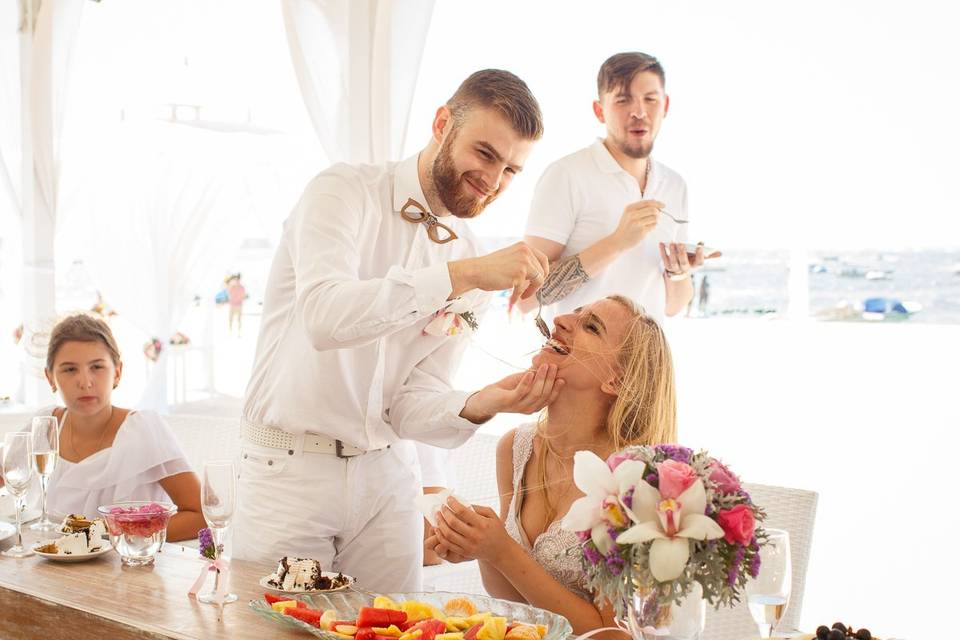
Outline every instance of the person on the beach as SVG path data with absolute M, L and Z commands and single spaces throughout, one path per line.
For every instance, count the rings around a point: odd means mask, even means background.
M 245 288 L 241 282 L 241 274 L 237 273 L 228 278 L 226 284 L 226 291 L 228 300 L 229 312 L 229 317 L 228 321 L 230 333 L 233 333 L 234 324 L 236 323 L 238 337 L 242 330 L 242 317 L 243 303 L 247 296 Z

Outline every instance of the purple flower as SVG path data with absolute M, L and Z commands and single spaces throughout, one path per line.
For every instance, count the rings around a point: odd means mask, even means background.
M 603 560 L 603 556 L 598 551 L 593 544 L 585 544 L 583 547 L 583 554 L 585 558 L 590 564 L 595 565 L 599 564 Z
M 212 560 L 217 558 L 218 554 L 218 550 L 214 543 L 213 536 L 209 528 L 204 528 L 198 531 L 199 549 L 201 557 L 204 557 Z
M 632 509 L 632 499 L 634 495 L 635 488 L 631 488 L 626 492 L 622 498 L 622 502 L 628 509 Z
M 761 558 L 759 553 L 757 553 L 752 556 L 749 565 L 748 569 L 750 577 L 756 579 L 758 576 L 761 564 Z
M 659 479 L 658 475 L 654 473 L 650 473 L 645 477 L 645 481 L 649 484 L 655 488 L 658 488 L 659 484 Z
M 624 565 L 624 561 L 617 550 L 609 554 L 606 558 L 606 565 L 613 575 L 620 575 Z
M 750 561 L 748 569 L 750 576 L 755 579 L 758 576 L 761 564 L 761 559 L 759 551 L 759 545 L 755 536 L 754 535 L 749 545 L 749 549 L 753 554 Z
M 655 449 L 657 453 L 664 455 L 667 459 L 671 459 L 681 463 L 689 464 L 693 454 L 693 451 L 689 448 L 678 445 L 665 444 L 663 445 L 658 445 Z
M 744 546 L 738 545 L 737 551 L 731 564 L 727 578 L 727 584 L 732 587 L 736 584 L 739 573 L 739 571 L 744 559 L 746 550 Z
M 615 541 L 619 533 L 616 529 L 612 527 L 608 527 L 607 531 L 610 537 L 613 541 Z

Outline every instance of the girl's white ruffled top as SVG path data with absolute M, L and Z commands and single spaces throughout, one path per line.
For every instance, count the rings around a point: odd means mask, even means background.
M 169 427 L 158 414 L 152 411 L 137 411 L 129 414 L 119 428 L 112 444 L 75 464 L 59 457 L 48 488 L 48 512 L 53 516 L 64 516 L 68 514 L 81 514 L 91 517 L 97 517 L 97 507 L 118 502 L 136 500 L 172 502 L 160 483 L 164 478 L 192 470 L 178 442 Z M 37 415 L 53 415 L 52 407 Z

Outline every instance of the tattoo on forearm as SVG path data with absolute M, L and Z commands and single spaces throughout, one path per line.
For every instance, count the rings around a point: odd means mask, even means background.
M 590 278 L 583 268 L 578 254 L 574 254 L 551 265 L 551 269 L 544 283 L 537 294 L 540 301 L 544 304 L 551 304 L 565 298 L 576 291 L 587 282 Z

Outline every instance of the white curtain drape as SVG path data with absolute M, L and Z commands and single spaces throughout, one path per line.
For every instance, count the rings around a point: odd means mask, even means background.
M 170 335 L 176 332 L 196 294 L 207 300 L 212 297 L 241 244 L 244 222 L 250 214 L 249 185 L 258 178 L 250 174 L 252 165 L 247 156 L 252 146 L 243 134 L 218 132 L 173 122 L 124 123 L 103 138 L 111 143 L 101 144 L 88 175 L 82 203 L 71 217 L 70 232 L 83 235 L 84 261 L 96 286 L 114 309 L 149 338 L 157 338 L 165 345 L 158 361 L 149 365 L 150 373 L 138 408 L 167 411 L 167 367 Z M 141 353 L 127 354 L 124 360 L 129 367 L 143 361 Z
M 432 0 L 397 2 L 390 0 L 283 0 L 282 7 L 292 60 L 303 98 L 318 137 L 330 161 L 373 163 L 401 159 L 411 104 L 434 4 Z
M 47 400 L 50 396 L 41 377 L 42 361 L 35 356 L 43 351 L 44 335 L 54 317 L 54 266 L 53 249 L 57 218 L 60 170 L 60 143 L 71 58 L 84 3 L 79 0 L 20 0 L 6 3 L 0 15 L 0 131 L 0 200 L 12 215 L 0 217 L 20 222 L 22 242 L 20 292 L 25 334 L 23 344 L 28 346 L 23 370 L 27 375 L 21 393 L 24 401 L 33 404 Z

